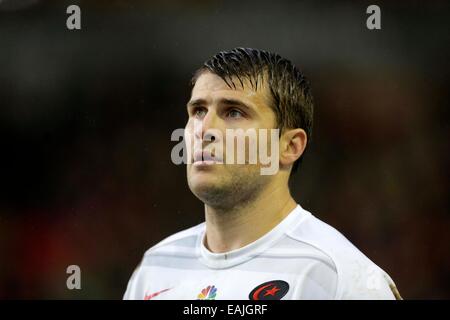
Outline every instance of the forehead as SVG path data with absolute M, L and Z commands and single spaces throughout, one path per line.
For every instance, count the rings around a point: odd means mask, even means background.
M 258 83 L 258 89 L 253 88 L 249 80 L 245 79 L 241 79 L 244 85 L 242 86 L 238 78 L 233 79 L 236 89 L 234 86 L 230 87 L 222 78 L 217 75 L 207 71 L 205 71 L 198 77 L 192 90 L 191 100 L 198 99 L 204 99 L 211 102 L 216 99 L 225 98 L 223 97 L 239 99 L 263 109 L 266 108 L 270 108 L 271 98 L 269 91 L 265 83 L 260 79 Z

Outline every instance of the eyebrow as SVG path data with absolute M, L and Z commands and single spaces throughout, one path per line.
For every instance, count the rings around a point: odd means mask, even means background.
M 254 108 L 245 103 L 240 100 L 236 99 L 225 98 L 221 98 L 218 103 L 221 105 L 231 106 L 240 107 L 245 108 L 243 109 L 253 110 Z M 204 99 L 199 98 L 188 102 L 187 105 L 188 109 L 190 107 L 194 107 L 203 106 L 207 104 L 206 100 Z
M 187 107 L 191 107 L 202 106 L 206 104 L 206 100 L 202 99 L 194 99 L 196 100 L 192 100 L 187 103 Z

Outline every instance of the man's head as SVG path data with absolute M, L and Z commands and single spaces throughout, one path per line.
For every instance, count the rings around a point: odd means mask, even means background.
M 257 196 L 264 187 L 275 182 L 287 184 L 291 172 L 296 170 L 300 162 L 312 129 L 313 101 L 309 84 L 300 71 L 289 61 L 276 54 L 255 49 L 237 48 L 230 51 L 218 53 L 197 70 L 192 80 L 193 87 L 191 98 L 188 104 L 189 119 L 185 129 L 187 133 L 205 140 L 203 145 L 222 145 L 225 149 L 225 131 L 229 129 L 258 130 L 279 128 L 278 144 L 279 166 L 280 170 L 273 176 L 265 176 L 260 174 L 261 163 L 249 164 L 246 152 L 246 163 L 241 165 L 228 163 L 211 165 L 188 164 L 188 180 L 191 190 L 205 203 L 217 206 L 230 206 L 233 202 L 248 201 Z M 201 132 L 195 132 L 195 124 L 201 123 Z M 273 145 L 273 141 L 268 138 L 267 145 Z

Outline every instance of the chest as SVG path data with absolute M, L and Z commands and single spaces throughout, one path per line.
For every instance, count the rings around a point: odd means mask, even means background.
M 143 298 L 148 300 L 153 299 L 202 300 L 269 300 L 292 299 L 302 281 L 298 275 L 273 272 L 256 272 L 232 270 L 209 270 L 195 271 L 191 271 L 167 273 L 163 275 L 160 272 L 158 277 L 149 277 L 144 286 L 144 294 Z

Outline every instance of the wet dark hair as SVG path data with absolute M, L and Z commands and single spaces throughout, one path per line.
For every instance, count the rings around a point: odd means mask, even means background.
M 277 54 L 252 48 L 236 48 L 229 51 L 221 51 L 205 62 L 195 73 L 191 82 L 193 86 L 200 75 L 206 71 L 208 71 L 219 76 L 227 83 L 230 88 L 236 88 L 236 79 L 243 88 L 244 86 L 243 79 L 248 80 L 253 89 L 257 91 L 259 86 L 261 87 L 263 83 L 267 84 L 272 97 L 272 105 L 269 106 L 274 110 L 280 132 L 284 129 L 302 128 L 306 132 L 309 144 L 312 132 L 313 116 L 313 108 L 314 104 L 309 82 L 298 68 L 290 61 Z M 303 158 L 303 154 L 293 165 L 292 172 L 296 171 Z

